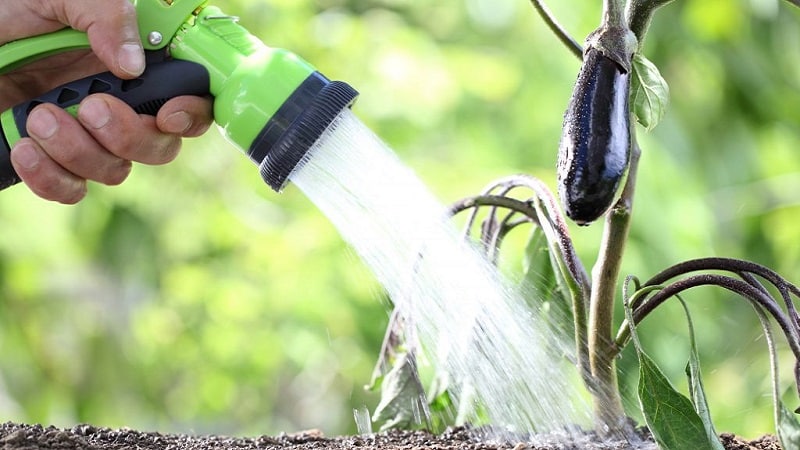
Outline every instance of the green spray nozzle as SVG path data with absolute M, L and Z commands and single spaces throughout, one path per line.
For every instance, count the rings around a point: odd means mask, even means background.
M 277 192 L 284 187 L 290 174 L 313 144 L 341 111 L 350 106 L 358 94 L 347 84 L 327 79 L 308 63 L 289 51 L 268 47 L 242 27 L 234 17 L 225 14 L 218 8 L 197 0 L 134 0 L 143 44 L 148 51 L 148 68 L 137 80 L 121 80 L 108 73 L 98 74 L 63 85 L 41 96 L 22 103 L 0 114 L 0 190 L 20 181 L 8 159 L 10 148 L 21 138 L 27 136 L 26 127 L 27 114 L 42 101 L 54 103 L 72 112 L 84 97 L 99 91 L 117 95 L 140 113 L 153 114 L 170 98 L 179 95 L 212 95 L 214 99 L 214 120 L 228 140 L 241 149 L 259 166 L 263 179 Z M 0 74 L 40 58 L 65 51 L 89 46 L 85 33 L 67 29 L 46 35 L 16 41 L 0 47 Z

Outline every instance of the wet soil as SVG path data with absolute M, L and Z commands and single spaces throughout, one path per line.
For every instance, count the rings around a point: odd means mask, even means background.
M 639 443 L 613 442 L 599 443 L 591 433 L 565 441 L 548 438 L 540 439 L 540 443 L 478 441 L 473 438 L 474 433 L 462 428 L 449 430 L 439 436 L 419 431 L 397 431 L 365 435 L 334 437 L 324 437 L 318 431 L 247 438 L 219 436 L 197 436 L 164 434 L 123 429 L 114 430 L 86 425 L 81 425 L 68 429 L 10 423 L 0 424 L 0 450 L 33 450 L 37 449 L 80 450 L 119 450 L 126 449 L 149 450 L 336 450 L 370 449 L 407 450 L 431 449 L 438 450 L 607 450 L 650 449 L 657 448 L 646 435 L 640 436 Z M 742 440 L 732 435 L 722 434 L 722 440 L 727 450 L 781 450 L 776 438 L 768 436 L 750 442 Z

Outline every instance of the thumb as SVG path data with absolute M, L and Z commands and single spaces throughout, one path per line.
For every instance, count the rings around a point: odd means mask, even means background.
M 139 35 L 135 7 L 127 0 L 51 0 L 42 2 L 44 9 L 38 12 L 43 18 L 59 22 L 72 28 L 86 32 L 92 49 L 99 59 L 113 73 L 119 77 L 129 79 L 141 75 L 145 67 L 145 61 L 143 49 Z

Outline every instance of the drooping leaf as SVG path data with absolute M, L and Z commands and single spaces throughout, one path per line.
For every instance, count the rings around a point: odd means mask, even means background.
M 443 371 L 438 371 L 432 381 L 428 389 L 427 400 L 428 404 L 432 406 L 432 410 L 440 410 L 447 407 L 452 406 L 452 401 L 450 397 L 450 375 Z
M 440 433 L 444 431 L 448 425 L 452 425 L 456 407 L 455 408 L 449 375 L 443 371 L 439 371 L 434 377 L 428 389 L 427 400 L 430 413 L 429 424 L 429 431 L 436 433 Z
M 536 226 L 532 231 L 525 248 L 525 252 L 522 263 L 523 264 L 524 282 L 529 282 L 533 287 L 537 284 L 544 267 L 549 267 L 549 263 L 550 259 L 546 237 L 542 229 Z
M 712 421 L 706 398 L 701 375 L 699 359 L 692 320 L 687 306 L 683 300 L 679 299 L 686 313 L 688 328 L 689 328 L 690 350 L 689 360 L 685 369 L 688 378 L 689 390 L 694 407 L 702 422 L 709 440 L 715 450 L 725 450 L 723 445 L 719 439 Z
M 636 120 L 648 131 L 652 130 L 662 119 L 666 111 L 669 101 L 669 87 L 656 66 L 638 52 L 633 58 L 632 64 L 631 95 L 630 100 Z
M 542 312 L 547 313 L 554 322 L 558 330 L 571 335 L 573 326 L 571 306 L 567 294 L 568 290 L 564 285 L 564 281 L 550 248 L 546 235 L 541 228 L 535 226 L 526 245 L 523 261 L 523 271 L 522 290 L 530 306 Z
M 396 428 L 409 429 L 427 418 L 425 396 L 424 390 L 417 376 L 414 360 L 406 352 L 398 356 L 389 372 L 385 374 L 381 383 L 381 399 L 372 416 L 372 421 L 376 423 L 382 422 L 381 431 Z
M 762 327 L 770 358 L 770 362 L 772 389 L 772 393 L 775 419 L 776 433 L 782 448 L 787 449 L 795 449 L 800 448 L 800 424 L 797 419 L 796 415 L 791 412 L 785 405 L 781 399 L 777 348 L 776 347 L 771 325 L 768 316 L 762 307 L 754 305 L 754 309 Z M 797 374 L 797 365 L 795 371 Z
M 778 411 L 777 435 L 782 448 L 787 449 L 796 449 L 800 448 L 800 424 L 795 414 L 790 411 L 780 400 L 777 405 Z
M 625 311 L 631 331 L 631 335 L 638 358 L 640 367 L 639 374 L 638 396 L 645 421 L 653 436 L 662 450 L 716 450 L 713 444 L 709 439 L 702 420 L 695 410 L 690 400 L 675 389 L 657 366 L 646 354 L 643 350 L 636 334 L 635 325 L 631 308 L 626 304 Z

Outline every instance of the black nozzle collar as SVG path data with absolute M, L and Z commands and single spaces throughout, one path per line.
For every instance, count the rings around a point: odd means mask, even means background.
M 273 117 L 256 138 L 248 151 L 249 156 L 259 165 L 262 178 L 275 191 L 281 191 L 288 181 L 289 176 L 310 149 L 328 127 L 342 111 L 352 105 L 358 95 L 357 91 L 344 82 L 330 81 L 318 73 L 314 73 L 303 82 L 279 109 Z

